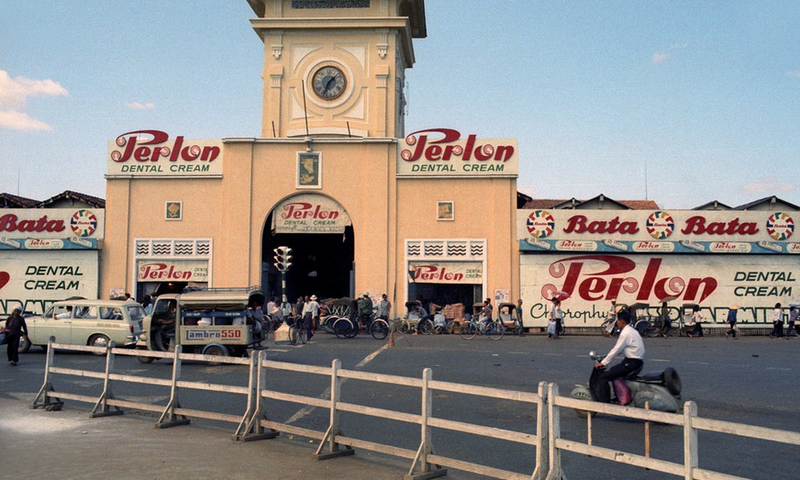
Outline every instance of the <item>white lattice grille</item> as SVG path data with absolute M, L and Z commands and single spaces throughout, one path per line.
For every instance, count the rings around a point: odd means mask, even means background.
M 136 257 L 181 258 L 209 258 L 211 253 L 211 240 L 207 239 L 145 239 L 140 239 L 135 242 Z
M 485 260 L 486 241 L 482 239 L 478 240 L 432 240 L 407 240 L 406 245 L 406 257 L 412 259 L 464 260 Z

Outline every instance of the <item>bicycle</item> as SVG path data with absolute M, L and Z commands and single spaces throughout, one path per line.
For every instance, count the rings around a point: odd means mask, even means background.
M 296 322 L 289 326 L 289 340 L 291 344 L 295 346 L 299 344 L 306 344 L 308 340 L 307 335 L 307 331 L 302 325 L 298 326 L 297 322 Z
M 478 320 L 473 319 L 468 322 L 462 324 L 459 329 L 459 333 L 462 338 L 468 339 L 472 339 L 479 334 L 484 335 L 495 341 L 500 339 L 505 332 L 505 328 L 500 321 L 492 321 Z
M 369 331 L 372 337 L 378 340 L 382 340 L 386 338 L 393 327 L 389 323 L 387 320 L 381 318 L 377 318 L 370 324 Z

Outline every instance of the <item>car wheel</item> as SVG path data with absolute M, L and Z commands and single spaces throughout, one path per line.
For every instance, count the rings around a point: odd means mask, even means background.
M 18 350 L 19 353 L 25 353 L 29 350 L 32 345 L 27 335 L 23 334 L 20 339 Z
M 89 339 L 88 345 L 94 347 L 106 348 L 109 344 L 110 340 L 107 336 L 100 334 L 94 335 Z M 104 353 L 95 353 L 95 355 L 104 355 Z

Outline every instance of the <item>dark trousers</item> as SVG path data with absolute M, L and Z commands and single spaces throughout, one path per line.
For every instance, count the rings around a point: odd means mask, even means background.
M 726 333 L 729 334 L 735 338 L 736 336 L 736 334 L 735 323 L 729 323 L 730 327 L 729 331 Z
M 782 337 L 783 335 L 783 322 L 781 321 L 775 321 L 774 324 L 773 330 L 771 334 L 772 336 L 777 337 Z
M 599 402 L 610 403 L 610 382 L 617 378 L 624 377 L 642 367 L 643 363 L 642 359 L 630 359 L 626 358 L 621 362 L 605 370 L 599 377 L 599 381 L 595 388 L 595 392 Z
M 19 357 L 18 352 L 21 336 L 17 335 L 7 336 L 7 354 L 9 362 L 19 362 Z
M 313 331 L 313 327 L 314 323 L 312 314 L 309 312 L 304 314 L 303 319 L 303 328 L 305 328 L 307 332 L 307 337 L 310 341 L 314 334 Z

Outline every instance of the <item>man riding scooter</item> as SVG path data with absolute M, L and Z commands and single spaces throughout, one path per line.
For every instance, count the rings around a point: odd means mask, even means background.
M 610 368 L 605 369 L 600 375 L 596 386 L 593 386 L 598 402 L 610 403 L 611 399 L 609 382 L 619 378 L 623 378 L 642 368 L 645 349 L 643 341 L 638 331 L 630 325 L 631 314 L 626 308 L 618 312 L 616 322 L 620 332 L 618 340 L 612 350 L 600 361 L 595 364 L 595 368 L 599 369 L 607 367 L 617 354 L 622 352 L 625 358 L 619 363 Z

